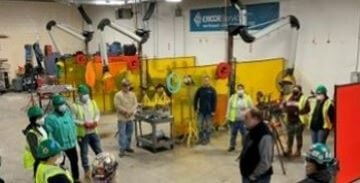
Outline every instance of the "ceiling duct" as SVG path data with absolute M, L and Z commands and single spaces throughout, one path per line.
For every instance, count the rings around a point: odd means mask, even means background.
M 94 5 L 108 5 L 113 6 L 120 5 L 134 4 L 142 2 L 146 2 L 157 1 L 155 0 L 56 0 L 57 2 L 69 4 L 77 4 Z

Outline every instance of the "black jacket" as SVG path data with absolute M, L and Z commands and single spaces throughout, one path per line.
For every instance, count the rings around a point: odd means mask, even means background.
M 197 91 L 195 95 L 194 102 L 194 109 L 195 111 L 199 110 L 200 113 L 205 114 L 210 114 L 216 111 L 216 104 L 217 96 L 216 92 L 214 88 L 210 86 L 211 87 L 200 87 Z
M 248 134 L 245 138 L 243 150 L 240 156 L 240 167 L 241 175 L 244 177 L 248 177 L 252 175 L 259 164 L 261 159 L 261 153 L 259 147 L 259 145 L 264 136 L 271 136 L 271 133 L 269 129 L 265 123 L 261 122 L 259 124 L 252 129 L 250 129 Z M 274 174 L 271 165 L 270 168 L 266 170 L 265 168 L 264 172 L 260 175 L 257 175 L 260 177 Z M 271 141 L 270 142 L 272 147 L 274 146 L 273 145 Z
M 299 182 L 300 183 L 331 183 L 331 179 L 332 177 L 329 171 L 325 170 L 321 171 L 317 173 L 307 176 L 307 178 Z
M 329 98 L 325 98 L 327 99 L 322 102 L 318 102 L 318 100 L 315 106 L 315 109 L 313 114 L 311 123 L 310 128 L 315 131 L 320 130 L 324 129 L 323 128 L 324 121 L 322 112 L 323 110 L 324 105 L 325 101 Z M 335 109 L 333 105 L 331 105 L 328 111 L 328 115 L 332 124 L 334 124 L 335 120 Z

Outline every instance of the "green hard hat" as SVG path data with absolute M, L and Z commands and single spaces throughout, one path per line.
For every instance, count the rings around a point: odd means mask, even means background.
M 321 94 L 326 94 L 327 92 L 327 88 L 323 85 L 319 85 L 316 89 L 316 93 Z
M 78 87 L 78 92 L 83 95 L 89 94 L 90 92 L 88 87 L 84 84 L 80 84 Z
M 321 143 L 317 143 L 313 145 L 308 153 L 307 152 L 306 158 L 314 161 L 321 165 L 326 165 L 326 166 L 330 165 L 333 161 L 334 160 L 330 152 L 329 148 L 325 145 Z
M 65 98 L 63 96 L 59 95 L 55 95 L 54 97 L 53 95 L 52 102 L 54 106 L 59 106 L 63 104 L 65 104 Z
M 48 139 L 43 141 L 38 145 L 37 152 L 38 158 L 43 159 L 47 158 L 52 157 L 60 153 L 61 152 L 61 148 L 59 144 L 54 140 L 50 139 Z
M 27 112 L 28 118 L 39 117 L 43 116 L 44 114 L 44 113 L 43 109 L 36 105 L 37 106 L 33 106 L 29 108 Z

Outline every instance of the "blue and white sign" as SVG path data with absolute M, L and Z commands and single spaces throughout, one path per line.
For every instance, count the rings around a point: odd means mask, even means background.
M 217 8 L 195 9 L 190 11 L 190 32 L 213 31 L 225 31 L 227 26 L 225 13 L 227 14 L 228 24 L 231 25 L 239 25 L 239 14 L 238 10 L 233 7 L 228 7 L 226 12 L 226 7 L 215 7 Z M 262 24 L 279 18 L 279 5 L 278 1 L 273 3 L 267 3 L 248 5 L 246 6 L 247 12 L 247 18 L 248 26 L 252 26 Z M 253 28 L 255 29 L 261 29 L 269 25 L 271 23 Z

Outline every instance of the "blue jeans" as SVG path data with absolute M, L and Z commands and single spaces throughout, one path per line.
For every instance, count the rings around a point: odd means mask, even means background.
M 119 148 L 120 152 L 124 152 L 125 150 L 130 149 L 131 142 L 132 138 L 132 136 L 134 129 L 134 125 L 133 121 L 121 122 L 119 120 L 118 125 L 118 140 Z
M 229 122 L 230 130 L 230 147 L 235 147 L 236 145 L 236 139 L 239 131 L 242 136 L 242 138 L 244 138 L 247 132 L 247 130 L 243 121 L 237 121 L 233 122 Z
M 199 113 L 198 116 L 198 133 L 200 142 L 210 142 L 210 138 L 212 129 L 212 118 L 211 114 L 205 114 Z
M 82 165 L 86 173 L 89 169 L 90 165 L 89 166 L 88 151 L 88 144 L 96 155 L 102 152 L 100 140 L 99 136 L 95 133 L 90 133 L 92 134 L 86 134 L 84 137 L 78 138 L 78 143 L 80 148 L 80 152 Z
M 327 138 L 329 134 L 329 130 L 319 130 L 317 131 L 311 130 L 311 135 L 313 144 L 320 143 L 326 144 Z
M 269 176 L 264 176 L 254 181 L 252 181 L 249 179 L 245 177 L 243 177 L 243 179 L 242 183 L 270 183 L 271 181 L 271 175 L 267 175 Z

